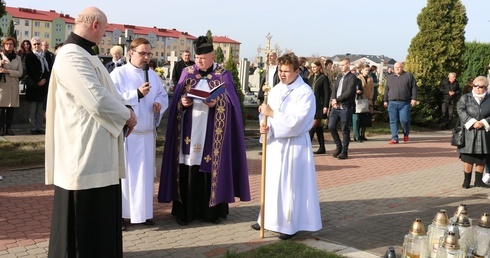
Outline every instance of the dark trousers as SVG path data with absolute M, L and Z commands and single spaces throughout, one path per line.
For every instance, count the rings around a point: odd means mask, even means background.
M 13 121 L 14 109 L 13 107 L 1 107 L 0 110 L 0 129 L 10 129 Z
M 121 189 L 120 184 L 105 187 L 80 190 L 66 190 L 57 186 L 54 187 L 54 194 L 52 214 L 52 220 L 48 253 L 48 258 L 69 258 L 73 257 L 82 258 L 123 258 L 122 231 L 122 210 Z
M 350 140 L 350 127 L 352 120 L 352 108 L 351 107 L 347 108 L 341 109 L 336 109 L 332 108 L 329 116 L 328 129 L 329 127 L 334 142 L 337 148 L 341 149 L 343 153 L 347 153 Z M 343 139 L 341 140 L 337 131 L 337 127 L 340 121 L 340 131 L 341 129 Z
M 454 102 L 451 100 L 447 101 L 443 101 L 442 104 L 441 109 L 442 107 L 442 114 L 441 118 L 442 122 L 449 123 L 451 122 L 453 118 L 454 108 Z

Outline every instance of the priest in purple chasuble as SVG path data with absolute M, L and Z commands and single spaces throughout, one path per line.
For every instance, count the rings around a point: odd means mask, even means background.
M 169 117 L 164 148 L 158 197 L 158 202 L 172 202 L 172 213 L 180 225 L 184 225 L 196 219 L 217 223 L 228 215 L 228 204 L 235 202 L 235 196 L 242 201 L 250 201 L 250 196 L 244 132 L 239 97 L 230 72 L 214 62 L 215 57 L 212 44 L 204 35 L 195 40 L 194 45 L 196 55 L 195 64 L 184 69 L 181 77 L 176 87 L 169 110 Z M 196 89 L 208 92 L 215 87 L 225 82 L 225 91 L 217 97 L 208 102 L 186 96 L 191 89 Z

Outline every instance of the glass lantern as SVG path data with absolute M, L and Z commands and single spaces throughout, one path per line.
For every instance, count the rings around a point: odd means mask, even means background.
M 476 255 L 480 256 L 485 257 L 489 254 L 490 244 L 490 225 L 489 214 L 485 213 L 483 213 L 477 225 L 475 235 L 475 251 Z
M 425 228 L 422 223 L 420 218 L 416 218 L 412 225 L 412 226 L 407 235 L 405 235 L 404 240 L 403 247 L 402 258 L 416 258 L 427 257 L 427 237 L 425 233 Z
M 438 257 L 437 256 L 437 250 L 439 249 L 440 243 L 440 238 L 444 236 L 444 233 L 448 224 L 449 220 L 447 216 L 446 210 L 442 209 L 435 215 L 435 216 L 432 222 L 428 227 L 428 231 L 427 235 L 428 241 L 428 247 L 429 257 L 434 258 Z

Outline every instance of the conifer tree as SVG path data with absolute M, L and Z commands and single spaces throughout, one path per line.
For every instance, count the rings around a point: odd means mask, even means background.
M 490 44 L 473 41 L 474 42 L 466 42 L 466 49 L 462 59 L 465 65 L 465 69 L 461 75 L 459 81 L 461 85 L 465 85 L 469 78 L 474 78 L 481 75 L 483 76 L 487 76 L 489 63 L 490 61 Z
M 220 46 L 219 45 L 215 51 L 216 60 L 214 60 L 218 63 L 222 64 L 224 61 L 224 55 L 222 50 Z
M 226 69 L 232 73 L 233 81 L 236 87 L 237 94 L 239 98 L 242 115 L 243 124 L 245 125 L 244 104 L 244 94 L 242 90 L 241 89 L 241 85 L 237 66 L 233 59 L 232 51 L 230 48 L 230 52 L 227 59 L 225 66 Z
M 13 20 L 10 20 L 8 29 L 7 34 L 8 37 L 12 37 L 16 39 L 17 42 L 17 37 L 14 24 Z
M 464 69 L 464 65 L 462 59 L 465 49 L 465 27 L 468 21 L 466 14 L 466 9 L 460 0 L 427 0 L 427 6 L 423 8 L 417 19 L 417 23 L 419 27 L 419 32 L 412 40 L 408 52 L 404 69 L 413 73 L 414 77 L 416 78 L 419 89 L 418 99 L 419 103 L 412 111 L 412 121 L 415 123 L 426 125 L 439 116 L 441 95 L 439 89 L 441 80 L 447 78 L 448 72 L 455 72 L 459 77 Z
M 211 43 L 213 43 L 213 38 L 211 30 L 208 30 L 206 34 L 206 36 Z

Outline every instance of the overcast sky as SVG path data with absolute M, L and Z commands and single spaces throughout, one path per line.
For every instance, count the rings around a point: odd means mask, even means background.
M 428 3 L 423 0 L 355 0 L 348 1 L 332 0 L 290 1 L 226 0 L 203 1 L 191 0 L 184 1 L 166 0 L 131 1 L 127 0 L 114 1 L 86 0 L 82 1 L 28 0 L 4 0 L 9 7 L 23 7 L 62 12 L 74 17 L 87 6 L 97 6 L 107 14 L 110 23 L 116 23 L 175 29 L 189 33 L 194 36 L 205 35 L 207 30 L 211 30 L 213 35 L 226 36 L 241 43 L 241 58 L 247 58 L 254 63 L 259 45 L 265 47 L 265 37 L 269 32 L 272 36 L 271 46 L 279 45 L 283 49 L 291 49 L 299 56 L 330 56 L 347 53 L 359 54 L 385 55 L 404 62 L 412 38 L 416 35 L 419 29 L 416 22 L 417 16 Z M 466 41 L 490 42 L 490 0 L 462 0 L 463 5 L 465 5 L 469 21 L 466 28 Z

